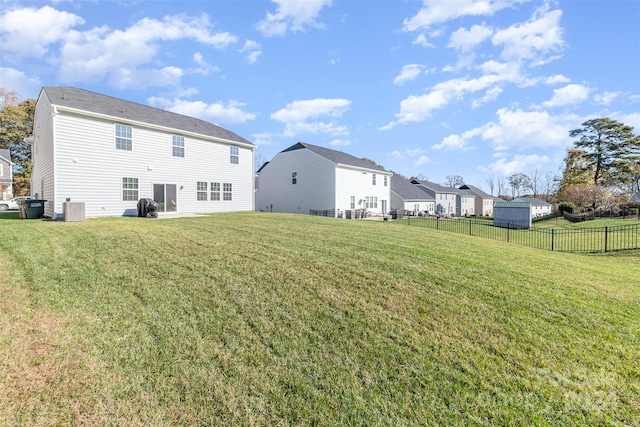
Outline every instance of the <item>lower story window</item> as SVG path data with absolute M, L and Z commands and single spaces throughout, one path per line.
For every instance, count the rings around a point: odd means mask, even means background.
M 231 201 L 232 199 L 232 184 L 230 183 L 223 183 L 223 200 L 227 201 Z
M 220 183 L 218 182 L 212 182 L 211 185 L 211 194 L 210 196 L 212 201 L 219 201 L 220 199 Z
M 122 177 L 122 201 L 138 201 L 138 178 Z
M 355 196 L 350 196 L 350 209 L 355 209 Z
M 200 201 L 206 201 L 207 199 L 207 182 L 197 182 L 197 200 Z

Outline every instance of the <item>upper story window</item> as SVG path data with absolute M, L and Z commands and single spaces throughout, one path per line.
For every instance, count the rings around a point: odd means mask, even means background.
M 372 174 L 372 185 L 376 185 L 376 174 L 374 174 L 376 173 Z
M 172 155 L 175 157 L 184 157 L 185 153 L 184 142 L 184 137 L 179 135 L 173 135 L 172 138 Z
M 388 185 L 388 176 L 385 175 L 383 179 L 384 185 L 386 188 Z
M 230 163 L 233 164 L 238 164 L 239 162 L 239 151 L 238 146 L 231 145 L 230 148 Z
M 292 184 L 297 184 L 297 172 L 292 172 Z
M 116 149 L 132 151 L 132 127 L 130 126 L 120 124 L 116 124 Z

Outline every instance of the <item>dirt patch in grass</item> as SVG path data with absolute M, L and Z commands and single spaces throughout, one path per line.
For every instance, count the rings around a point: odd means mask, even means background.
M 33 299 L 10 261 L 0 258 L 0 277 L 7 278 L 8 282 L 0 286 L 0 352 L 3 356 L 0 360 L 0 425 L 24 425 L 35 426 L 100 424 L 103 403 L 97 399 L 95 378 L 100 378 L 101 367 L 97 366 L 76 345 L 68 333 L 73 323 L 71 319 L 66 319 L 46 308 L 34 305 Z

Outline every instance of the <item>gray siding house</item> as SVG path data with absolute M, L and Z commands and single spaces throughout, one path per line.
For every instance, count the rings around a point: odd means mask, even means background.
M 416 213 L 420 211 L 426 211 L 430 213 L 435 213 L 435 198 L 431 197 L 428 193 L 411 183 L 411 181 L 399 175 L 394 174 L 391 178 L 391 210 L 395 210 L 400 209 L 404 211 L 412 211 Z
M 11 161 L 10 149 L 0 149 L 0 200 L 7 200 L 13 198 L 13 186 L 12 188 L 13 181 L 12 168 L 13 164 Z
M 427 181 L 419 181 L 414 178 L 411 182 L 430 196 L 435 199 L 435 212 L 438 214 L 456 216 L 460 216 L 461 200 L 457 189 L 443 186 L 438 184 Z
M 31 137 L 33 169 L 31 179 L 31 196 L 47 200 L 44 215 L 55 218 L 62 215 L 62 204 L 66 199 L 84 203 L 87 217 L 136 215 L 138 199 L 150 198 L 158 202 L 160 215 L 167 213 L 197 213 L 246 211 L 254 209 L 254 144 L 232 132 L 206 121 L 72 87 L 43 87 L 36 104 L 33 133 Z
M 490 195 L 486 193 L 480 189 L 472 185 L 466 184 L 459 187 L 460 190 L 465 190 L 465 193 L 471 196 L 475 196 L 474 203 L 474 214 L 478 216 L 493 216 L 493 207 L 496 202 L 502 202 L 503 200 Z

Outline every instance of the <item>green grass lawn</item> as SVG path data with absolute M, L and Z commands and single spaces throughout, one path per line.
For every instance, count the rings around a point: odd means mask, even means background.
M 341 220 L 300 215 L 248 213 L 174 219 L 110 218 L 74 223 L 17 219 L 17 213 L 2 213 L 0 221 L 0 425 L 566 425 L 640 425 L 640 257 L 637 251 L 605 256 L 556 253 L 480 238 L 385 222 Z

